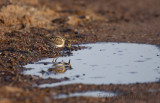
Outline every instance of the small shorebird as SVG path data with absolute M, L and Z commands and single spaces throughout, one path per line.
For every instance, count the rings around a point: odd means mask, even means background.
M 56 62 L 57 59 L 53 61 L 53 68 L 49 68 L 48 71 L 50 72 L 54 71 L 54 73 L 63 73 L 67 71 L 68 70 L 72 69 L 72 67 L 70 63 L 70 59 L 68 63 L 64 62 L 65 61 L 60 62 Z
M 53 37 L 48 37 L 48 40 L 51 41 L 51 45 L 52 45 L 57 48 L 61 47 L 65 47 L 65 45 L 66 39 L 60 36 L 57 36 Z
M 55 36 L 53 37 L 45 37 L 49 42 L 50 40 L 51 45 L 57 48 L 62 47 L 69 47 L 70 49 L 72 41 L 76 41 L 75 40 L 69 39 L 65 39 L 64 37 L 60 36 Z
M 48 40 L 51 45 L 56 48 L 65 47 L 69 47 L 70 48 L 72 44 L 72 42 L 77 41 L 73 39 L 67 39 L 61 36 L 55 36 L 49 37 L 39 34 L 36 35 L 43 37 L 47 40 Z

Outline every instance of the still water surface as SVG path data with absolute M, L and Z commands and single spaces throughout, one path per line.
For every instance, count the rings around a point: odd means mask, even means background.
M 129 43 L 97 43 L 93 44 L 84 44 L 80 46 L 85 46 L 90 48 L 77 51 L 72 51 L 73 55 L 71 56 L 63 57 L 59 57 L 56 62 L 52 62 L 54 58 L 47 58 L 31 64 L 24 66 L 26 68 L 32 68 L 28 70 L 23 72 L 23 74 L 40 76 L 43 78 L 55 78 L 60 79 L 68 76 L 69 80 L 67 81 L 51 84 L 43 84 L 39 86 L 42 87 L 50 87 L 55 86 L 75 83 L 94 84 L 124 84 L 135 83 L 154 82 L 159 80 L 160 78 L 160 48 L 154 45 L 141 44 Z M 70 59 L 70 63 L 68 63 L 69 61 Z

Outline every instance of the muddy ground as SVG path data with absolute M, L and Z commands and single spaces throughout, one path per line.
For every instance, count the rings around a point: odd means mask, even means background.
M 50 44 L 42 35 L 50 37 L 51 36 L 60 35 L 66 38 L 72 38 L 77 40 L 76 44 L 101 41 L 112 42 L 128 42 L 152 44 L 160 45 L 160 0 L 0 0 L 0 103 L 49 103 L 53 102 L 55 103 L 59 102 L 66 103 L 104 103 L 108 102 L 115 103 L 126 103 L 130 102 L 141 103 L 160 103 L 160 82 L 150 83 L 123 85 L 92 85 L 76 84 L 65 86 L 61 86 L 53 88 L 47 88 L 43 89 L 33 86 L 36 84 L 59 82 L 68 78 L 64 78 L 60 80 L 56 79 L 37 79 L 34 77 L 26 76 L 19 73 L 23 70 L 22 65 L 47 57 L 55 57 L 60 55 L 56 50 L 63 50 L 63 48 L 54 49 Z M 82 97 L 78 97 L 62 99 L 53 99 L 53 93 L 71 93 L 83 91 L 87 91 L 89 90 L 96 90 L 113 91 L 120 94 L 119 96 L 106 98 Z M 71 47 L 72 50 L 77 50 L 82 48 Z

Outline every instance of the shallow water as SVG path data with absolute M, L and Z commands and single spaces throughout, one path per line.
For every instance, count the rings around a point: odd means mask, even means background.
M 112 97 L 117 95 L 117 94 L 112 92 L 98 91 L 89 91 L 85 92 L 79 92 L 67 94 L 54 95 L 53 97 L 57 99 L 67 98 L 72 97 L 78 97 L 82 96 L 89 97 Z
M 23 73 L 27 75 L 33 75 L 40 76 L 43 78 L 56 78 L 60 79 L 66 77 L 70 78 L 68 79 L 70 80 L 62 82 L 51 84 L 43 84 L 39 86 L 41 87 L 45 87 L 56 86 L 60 85 L 76 83 L 93 84 L 122 84 L 135 83 L 154 82 L 159 80 L 160 78 L 160 48 L 154 45 L 139 44 L 129 43 L 97 43 L 93 44 L 84 44 L 81 46 L 91 47 L 90 49 L 86 49 L 77 51 L 73 51 L 73 55 L 72 56 L 64 57 L 59 57 L 56 62 L 52 62 L 54 58 L 49 58 L 24 66 L 26 68 L 33 68 L 24 72 Z M 70 59 L 70 65 L 68 62 Z M 58 71 L 61 70 L 60 72 Z

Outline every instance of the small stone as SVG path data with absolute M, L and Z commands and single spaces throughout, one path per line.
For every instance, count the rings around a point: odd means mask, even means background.
M 78 78 L 81 76 L 77 75 L 75 76 Z
M 69 78 L 68 77 L 64 77 L 65 80 L 69 80 Z
M 82 85 L 79 85 L 78 88 L 82 88 Z
M 42 76 L 43 75 L 39 75 L 38 79 L 39 77 L 41 80 Z
M 48 63 L 44 63 L 44 65 L 48 65 Z

